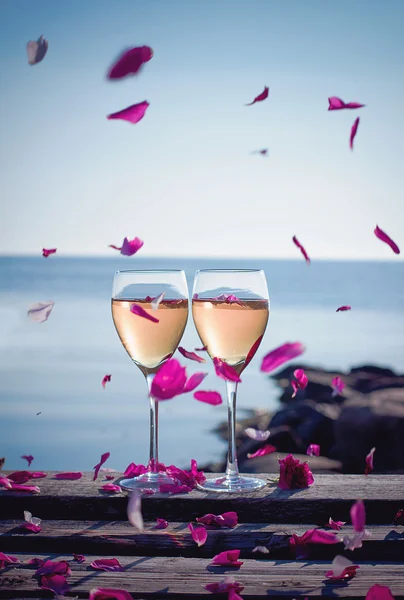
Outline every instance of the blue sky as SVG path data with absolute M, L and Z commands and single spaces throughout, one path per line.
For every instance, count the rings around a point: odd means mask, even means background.
M 203 0 L 80 0 L 58 1 L 2 0 L 0 7 L 0 190 L 1 198 L 0 253 L 39 254 L 42 247 L 58 247 L 60 254 L 109 255 L 108 243 L 119 244 L 125 235 L 144 239 L 143 255 L 279 257 L 300 257 L 290 238 L 296 234 L 313 258 L 369 258 L 401 260 L 372 235 L 376 223 L 404 248 L 403 100 L 404 96 L 404 2 L 400 0 Z M 123 48 L 144 44 L 152 46 L 155 55 L 139 76 L 118 82 L 106 82 L 105 72 Z M 107 114 L 144 100 L 151 102 L 145 118 L 137 125 L 105 119 Z M 49 51 L 43 62 L 30 68 L 26 58 L 26 42 L 43 34 L 49 41 Z M 359 111 L 327 112 L 327 97 L 333 95 L 368 105 Z M 349 131 L 357 115 L 361 119 L 353 153 L 349 148 Z M 267 84 L 271 90 L 266 102 L 245 107 Z M 268 146 L 268 159 L 249 153 Z

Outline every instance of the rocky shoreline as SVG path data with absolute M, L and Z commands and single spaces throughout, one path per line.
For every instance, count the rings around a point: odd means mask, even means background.
M 262 472 L 276 472 L 278 468 L 278 456 L 288 452 L 304 460 L 309 460 L 312 471 L 326 473 L 338 472 L 347 473 L 364 473 L 366 455 L 375 446 L 374 473 L 404 473 L 404 375 L 399 375 L 390 369 L 369 365 L 354 368 L 348 373 L 333 372 L 295 363 L 272 375 L 281 391 L 279 410 L 273 413 L 258 410 L 237 423 L 237 443 L 240 471 L 253 473 Z M 309 379 L 306 389 L 299 391 L 293 400 L 291 382 L 294 369 L 303 368 Z M 255 442 L 243 434 L 246 427 L 270 430 L 271 434 L 267 442 Z M 247 454 L 252 453 L 268 442 L 277 448 L 277 453 L 249 460 Z M 331 379 L 338 375 L 346 385 L 340 395 L 332 396 Z M 321 446 L 321 457 L 307 457 L 306 452 L 308 445 L 313 443 Z M 220 463 L 204 466 L 206 472 L 219 472 L 225 469 L 225 458 Z M 214 431 L 227 441 L 227 423 L 223 423 Z

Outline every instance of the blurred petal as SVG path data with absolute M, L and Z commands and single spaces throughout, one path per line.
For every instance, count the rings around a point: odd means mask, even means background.
M 73 553 L 73 560 L 78 563 L 80 564 L 84 563 L 86 559 L 84 555 L 80 554 Z
M 100 490 L 107 492 L 116 493 L 121 493 L 122 491 L 121 487 L 119 485 L 111 484 L 113 483 L 109 483 L 101 486 Z
M 102 385 L 105 390 L 106 384 L 106 383 L 111 381 L 111 374 L 107 375 L 105 375 L 102 381 Z
M 246 458 L 250 459 L 270 454 L 276 451 L 276 447 L 270 444 L 267 444 L 259 449 L 254 453 L 248 453 Z
M 371 534 L 367 530 L 363 530 L 363 531 L 356 533 L 352 536 L 344 536 L 342 540 L 344 545 L 344 549 L 347 550 L 354 551 L 354 550 L 362 547 L 362 543 L 365 539 L 369 538 Z
M 159 368 L 153 380 L 151 388 L 151 393 L 152 397 L 158 400 L 168 400 L 184 392 L 184 388 L 186 383 L 186 368 L 181 366 L 179 362 L 175 359 L 169 359 Z
M 188 393 L 196 389 L 205 378 L 207 375 L 207 373 L 197 372 L 199 373 L 195 373 L 188 378 L 185 384 L 183 391 L 183 393 Z
M 139 72 L 143 64 L 151 60 L 153 53 L 152 49 L 148 46 L 141 46 L 139 47 L 135 47 L 124 51 L 111 67 L 107 75 L 108 79 L 120 79 L 130 75 L 134 75 Z
M 377 448 L 373 447 L 368 454 L 365 459 L 366 466 L 365 467 L 365 475 L 366 475 L 370 474 L 373 470 L 374 466 L 373 465 L 373 459 L 374 453 L 376 449 Z
M 214 357 L 213 360 L 215 368 L 216 375 L 227 381 L 241 382 L 240 377 L 235 369 L 220 358 Z
M 206 360 L 193 352 L 188 351 L 184 348 L 180 346 L 179 345 L 178 350 L 184 357 L 199 363 L 206 363 Z
M 310 265 L 310 259 L 304 247 L 298 240 L 296 236 L 293 236 L 292 240 L 295 245 L 299 248 L 302 254 L 305 259 L 307 264 Z
M 276 369 L 280 366 L 289 361 L 299 356 L 305 352 L 305 347 L 300 342 L 296 342 L 292 343 L 287 342 L 272 351 L 265 356 L 262 362 L 261 371 L 267 373 L 272 371 Z
M 345 305 L 338 307 L 336 310 L 336 312 L 350 311 L 351 310 L 351 306 L 347 305 Z
M 47 52 L 48 48 L 48 41 L 41 35 L 36 42 L 34 41 L 29 41 L 27 44 L 27 48 L 28 62 L 30 66 L 37 64 L 43 60 Z
M 257 546 L 251 551 L 253 552 L 257 552 L 265 554 L 269 554 L 270 551 L 269 550 L 266 546 Z
M 7 477 L 1 477 L 0 475 L 0 488 L 12 489 L 12 481 Z
M 342 528 L 342 526 L 346 524 L 346 522 L 338 521 L 334 521 L 330 516 L 328 524 L 331 529 L 338 531 Z
M 54 306 L 54 301 L 49 301 L 47 302 L 39 302 L 30 306 L 27 313 L 28 317 L 33 321 L 39 323 L 45 322 L 48 318 Z
M 355 109 L 360 108 L 365 106 L 364 104 L 356 103 L 358 102 L 353 102 L 345 103 L 344 101 L 337 97 L 329 97 L 328 99 L 329 105 L 328 109 L 329 111 L 333 110 L 350 109 Z
M 206 351 L 208 350 L 208 347 L 206 346 L 204 346 L 200 348 L 195 348 L 196 353 L 197 352 Z
M 394 520 L 394 525 L 404 525 L 404 509 L 399 509 L 396 514 Z
M 28 462 L 28 467 L 29 467 L 34 459 L 35 458 L 31 455 L 24 455 L 20 457 Z
M 364 504 L 362 500 L 359 500 L 353 504 L 350 510 L 350 514 L 353 527 L 356 532 L 361 532 L 364 530 L 366 522 L 366 515 L 365 508 Z
M 156 520 L 157 522 L 155 528 L 156 529 L 165 529 L 167 528 L 169 524 L 166 520 L 161 518 L 157 518 Z
M 365 600 L 394 600 L 394 598 L 389 587 L 380 585 L 375 583 L 368 591 Z
M 43 248 L 42 251 L 42 256 L 46 258 L 51 255 L 57 252 L 57 248 L 47 249 Z
M 77 480 L 82 478 L 82 473 L 80 472 L 60 472 L 62 473 L 58 473 L 55 475 L 55 479 L 62 480 Z
M 188 527 L 191 533 L 192 538 L 197 545 L 199 547 L 205 544 L 208 534 L 207 530 L 202 526 L 198 526 L 194 527 L 190 522 L 188 526 Z
M 218 392 L 214 391 L 198 391 L 194 393 L 194 398 L 199 401 L 215 406 L 222 404 L 223 401 L 221 396 Z
M 185 485 L 179 485 L 175 483 L 172 484 L 168 483 L 169 484 L 164 484 L 160 485 L 159 490 L 160 493 L 179 494 L 184 493 L 188 493 L 192 491 L 192 487 Z
M 310 444 L 307 449 L 307 450 L 306 454 L 309 456 L 320 456 L 320 446 L 317 444 Z
M 268 96 L 269 92 L 269 88 L 266 86 L 265 85 L 264 91 L 260 94 L 254 98 L 254 100 L 250 103 L 246 104 L 246 106 L 249 106 L 261 101 L 265 100 Z
M 332 580 L 341 580 L 350 579 L 356 575 L 356 571 L 359 567 L 359 565 L 354 565 L 350 560 L 343 556 L 337 555 L 333 560 L 331 570 L 326 571 L 325 576 Z
M 356 136 L 360 120 L 359 116 L 355 121 L 351 129 L 350 138 L 350 148 L 353 149 L 353 145 L 355 137 Z
M 294 391 L 292 398 L 295 397 L 296 394 L 298 390 L 301 390 L 306 388 L 308 383 L 308 378 L 303 369 L 298 369 L 294 371 L 294 377 L 297 379 L 291 381 L 291 384 Z
M 269 438 L 270 434 L 269 430 L 262 431 L 264 430 L 259 430 L 252 428 L 247 428 L 243 431 L 248 437 L 256 441 L 265 441 Z
M 97 559 L 93 561 L 90 565 L 93 569 L 112 572 L 123 571 L 124 568 L 115 557 L 111 559 Z
M 382 230 L 377 226 L 375 227 L 374 233 L 378 239 L 379 239 L 388 245 L 392 249 L 395 254 L 400 254 L 400 250 L 396 243 Z
M 334 397 L 341 394 L 344 388 L 345 388 L 345 384 L 339 376 L 332 378 L 331 385 L 333 389 L 333 393 L 332 396 Z
M 130 308 L 130 312 L 133 314 L 151 321 L 154 323 L 159 323 L 159 319 L 148 313 L 143 307 L 138 304 L 133 303 Z
M 100 462 L 96 465 L 94 467 L 94 472 L 93 481 L 96 481 L 97 477 L 98 477 L 99 471 L 102 465 L 107 461 L 110 456 L 110 454 L 111 453 L 107 452 L 103 454 L 102 453 L 100 460 Z
M 157 310 L 160 304 L 164 298 L 165 294 L 165 292 L 163 292 L 151 301 L 151 307 L 153 310 Z
M 143 102 L 136 104 L 130 106 L 117 112 L 108 115 L 106 119 L 113 120 L 118 119 L 125 120 L 133 124 L 138 123 L 144 116 L 149 105 L 148 101 L 143 101 Z
M 128 502 L 127 511 L 128 520 L 132 526 L 136 528 L 140 531 L 144 531 L 144 523 L 142 514 L 141 509 L 141 495 L 135 491 L 130 494 Z
M 18 558 L 13 556 L 7 555 L 2 552 L 0 552 L 0 569 L 4 569 L 6 566 L 19 563 L 20 562 Z
M 30 493 L 40 493 L 40 488 L 37 486 L 29 486 L 12 483 L 11 484 L 11 491 L 23 492 Z
M 312 529 L 307 531 L 302 535 L 293 534 L 289 540 L 289 544 L 295 555 L 297 560 L 305 559 L 309 554 L 309 544 L 335 544 L 340 542 L 340 540 L 334 532 L 329 532 L 316 529 Z
M 15 483 L 19 483 L 20 484 L 25 483 L 31 479 L 31 474 L 27 471 L 17 471 L 8 475 L 8 479 Z

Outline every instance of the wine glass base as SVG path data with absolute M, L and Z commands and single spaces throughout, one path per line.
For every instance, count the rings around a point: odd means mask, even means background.
M 127 478 L 120 480 L 119 485 L 124 489 L 130 491 L 136 490 L 138 491 L 147 490 L 151 490 L 154 492 L 158 492 L 161 485 L 166 484 L 173 484 L 174 480 L 166 474 L 160 472 L 156 473 L 149 472 L 139 476 L 131 478 Z
M 208 479 L 202 484 L 198 485 L 198 488 L 204 491 L 222 493 L 230 493 L 247 492 L 259 489 L 265 486 L 267 482 L 265 480 L 257 478 L 240 476 L 236 479 L 228 479 L 224 476 L 218 477 Z

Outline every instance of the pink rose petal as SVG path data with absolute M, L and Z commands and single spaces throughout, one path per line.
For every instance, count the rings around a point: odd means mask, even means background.
M 183 391 L 183 393 L 187 393 L 191 392 L 196 389 L 205 378 L 207 375 L 207 373 L 197 372 L 199 373 L 195 373 L 188 378 L 185 384 Z
M 36 533 L 40 532 L 42 528 L 41 525 L 41 519 L 37 517 L 33 517 L 31 512 L 27 511 L 24 511 L 24 522 L 19 527 L 24 528 L 33 532 Z
M 153 56 L 153 50 L 148 46 L 142 46 L 138 47 L 134 47 L 127 50 L 122 53 L 109 70 L 107 77 L 110 80 L 123 78 L 129 75 L 134 75 L 139 72 L 143 64 L 151 60 Z
M 18 563 L 20 562 L 19 559 L 13 556 L 7 555 L 2 552 L 0 552 L 0 569 L 4 569 L 6 566 Z
M 45 472 L 37 471 L 39 472 L 30 472 L 30 478 L 33 479 L 43 478 L 47 477 L 47 473 Z
M 374 233 L 378 239 L 379 239 L 388 245 L 392 249 L 395 254 L 400 254 L 400 250 L 396 243 L 382 230 L 377 226 L 375 227 Z
M 64 560 L 58 561 L 46 560 L 37 570 L 35 573 L 35 576 L 44 576 L 56 574 L 61 575 L 71 575 L 71 570 L 68 562 Z
M 124 473 L 124 476 L 129 478 L 138 476 L 147 472 L 147 470 L 146 466 L 142 465 L 137 465 L 133 463 L 130 463 L 126 469 Z
M 215 406 L 222 404 L 223 402 L 221 395 L 215 391 L 203 391 L 201 390 L 194 393 L 194 398 L 199 401 Z
M 344 536 L 342 539 L 344 546 L 345 550 L 353 551 L 356 549 L 361 548 L 363 544 L 362 544 L 365 539 L 369 538 L 371 534 L 367 530 L 363 530 L 363 531 L 356 533 L 352 536 Z
M 337 97 L 329 97 L 328 100 L 329 104 L 328 111 L 346 109 L 355 109 L 364 107 L 366 105 L 355 102 L 353 102 L 345 103 L 344 101 Z
M 35 458 L 31 455 L 24 455 L 20 457 L 28 462 L 28 467 L 29 467 L 34 459 Z
M 294 376 L 297 380 L 292 380 L 291 384 L 294 391 L 292 398 L 296 396 L 298 390 L 301 390 L 306 388 L 308 384 L 308 378 L 303 369 L 296 369 L 294 372 Z
M 365 459 L 366 466 L 365 467 L 365 475 L 366 475 L 370 474 L 373 470 L 374 467 L 373 462 L 374 453 L 376 449 L 377 448 L 373 447 L 368 454 Z
M 174 484 L 167 483 L 169 484 L 161 484 L 159 488 L 159 492 L 161 493 L 178 494 L 184 493 L 188 493 L 192 491 L 192 487 L 190 487 L 186 485 L 180 485 L 173 483 Z
M 333 560 L 331 570 L 326 571 L 325 574 L 326 577 L 332 580 L 341 580 L 350 579 L 356 575 L 356 571 L 359 567 L 359 565 L 355 565 L 349 560 L 343 556 L 337 555 Z
M 161 294 L 154 298 L 151 302 L 151 306 L 152 310 L 157 310 L 160 304 L 164 298 L 165 294 L 165 292 L 162 292 Z
M 124 568 L 115 557 L 111 559 L 97 559 L 93 561 L 90 565 L 93 569 L 111 572 L 119 572 L 124 570 Z
M 269 430 L 262 431 L 264 430 L 259 430 L 252 428 L 247 428 L 243 431 L 248 437 L 256 441 L 265 441 L 269 438 L 270 434 Z
M 295 245 L 299 248 L 307 264 L 310 265 L 311 260 L 310 259 L 304 247 L 298 240 L 296 236 L 293 236 L 292 240 Z
M 57 252 L 57 248 L 47 249 L 43 248 L 42 251 L 42 256 L 46 258 L 53 254 L 54 254 Z
M 11 483 L 11 491 L 21 492 L 28 493 L 40 493 L 40 488 L 37 486 L 29 486 L 13 483 Z
M 84 563 L 86 559 L 84 555 L 80 554 L 73 553 L 73 560 L 78 563 L 80 564 Z
M 232 549 L 234 550 L 229 550 L 221 552 L 213 557 L 212 562 L 211 560 L 211 565 L 216 566 L 223 566 L 240 567 L 244 563 L 241 561 L 239 561 L 240 550 L 236 549 Z
M 247 355 L 244 363 L 245 367 L 248 366 L 251 361 L 254 357 L 258 349 L 263 338 L 262 334 L 254 343 L 252 347 L 250 349 Z
M 209 527 L 220 528 L 224 527 L 229 528 L 234 528 L 238 523 L 238 516 L 236 512 L 230 511 L 219 515 L 207 514 L 201 517 L 196 519 L 197 522 Z
M 28 61 L 29 65 L 33 66 L 33 65 L 37 64 L 43 60 L 47 52 L 48 48 L 48 42 L 42 34 L 37 41 L 29 41 L 27 44 L 27 49 Z
M 278 486 L 281 489 L 302 489 L 308 487 L 314 483 L 314 479 L 307 463 L 305 462 L 301 462 L 290 454 L 283 459 L 279 459 L 280 470 L 280 474 Z
M 305 559 L 309 554 L 309 544 L 335 544 L 340 542 L 340 540 L 334 532 L 329 532 L 316 529 L 312 529 L 305 532 L 301 537 L 294 533 L 289 540 L 290 547 L 293 550 L 297 560 Z
M 345 388 L 345 384 L 339 376 L 333 378 L 331 383 L 333 390 L 332 396 L 334 397 L 341 394 L 344 388 Z
M 107 461 L 110 456 L 110 454 L 111 453 L 107 452 L 103 454 L 102 453 L 100 460 L 100 462 L 96 465 L 94 467 L 94 472 L 93 481 L 96 481 L 97 477 L 98 477 L 99 471 L 102 465 Z
M 320 456 L 320 446 L 317 444 L 310 444 L 307 449 L 306 454 L 309 456 Z
M 350 147 L 353 151 L 353 145 L 355 137 L 356 136 L 360 120 L 359 116 L 354 122 L 354 123 L 352 126 L 350 136 Z
M 151 395 L 158 400 L 165 400 L 170 399 L 177 395 L 183 393 L 185 384 L 187 379 L 185 366 L 183 368 L 176 359 L 169 359 L 159 368 L 153 380 L 151 388 Z
M 191 533 L 192 538 L 195 543 L 196 543 L 198 547 L 200 547 L 205 544 L 206 540 L 207 540 L 208 534 L 207 530 L 202 526 L 198 526 L 194 527 L 192 523 L 189 523 L 188 527 Z
M 101 486 L 100 490 L 107 492 L 116 493 L 121 493 L 122 491 L 121 486 L 109 483 Z
M 8 479 L 15 483 L 19 483 L 20 484 L 25 483 L 31 479 L 30 473 L 27 471 L 17 471 L 8 475 Z
M 140 531 L 144 531 L 144 523 L 141 508 L 141 495 L 134 490 L 130 495 L 128 500 L 127 513 L 128 519 L 131 525 L 136 528 Z
M 196 353 L 188 351 L 184 348 L 180 346 L 179 345 L 178 350 L 184 357 L 199 363 L 206 363 L 205 359 L 197 355 Z
M 265 356 L 262 362 L 261 371 L 266 373 L 271 372 L 287 362 L 299 356 L 305 352 L 305 347 L 299 342 L 295 342 L 293 343 L 287 342 L 272 351 Z
M 345 305 L 338 307 L 336 310 L 336 312 L 342 312 L 349 311 L 351 310 L 351 306 L 347 305 Z
M 364 504 L 362 500 L 359 500 L 353 504 L 350 510 L 350 514 L 353 527 L 356 532 L 360 532 L 364 531 L 365 526 L 366 522 L 366 515 L 365 508 Z
M 132 600 L 132 596 L 129 592 L 122 589 L 106 588 L 95 588 L 90 591 L 89 600 Z
M 41 577 L 40 583 L 40 587 L 43 589 L 49 590 L 55 593 L 56 597 L 63 596 L 70 591 L 70 589 L 66 579 L 63 575 L 54 574 L 52 575 L 46 575 Z
M 117 112 L 109 114 L 106 118 L 110 120 L 120 119 L 125 120 L 133 124 L 138 123 L 144 117 L 149 104 L 147 101 L 143 101 L 143 102 L 136 104 L 130 106 Z
M 28 318 L 34 322 L 41 323 L 46 322 L 54 306 L 54 301 L 48 301 L 46 302 L 39 302 L 30 306 L 27 312 Z
M 233 591 L 237 593 L 243 591 L 244 587 L 232 577 L 226 577 L 219 582 L 210 583 L 204 586 L 204 589 L 212 593 L 229 593 Z
M 154 323 L 159 323 L 159 319 L 148 313 L 143 307 L 138 304 L 133 303 L 130 308 L 130 312 L 135 315 L 142 317 Z
M 243 306 L 243 302 L 238 297 L 233 294 L 222 294 L 214 298 L 214 300 L 224 302 L 228 304 L 232 304 L 234 303 Z
M 346 524 L 346 522 L 338 521 L 334 521 L 330 516 L 329 520 L 328 525 L 331 529 L 338 531 Z
M 241 382 L 240 376 L 235 369 L 220 358 L 214 357 L 213 360 L 215 368 L 216 374 L 218 376 L 226 381 Z
M 12 482 L 9 478 L 5 477 L 0 477 L 0 488 L 12 489 Z
M 375 583 L 368 591 L 365 600 L 394 600 L 394 596 L 393 596 L 389 587 L 380 585 Z
M 110 481 L 114 480 L 115 478 L 115 476 L 113 475 L 105 475 L 105 480 Z
M 258 102 L 265 100 L 268 96 L 269 92 L 269 89 L 266 85 L 262 93 L 255 97 L 253 101 L 247 104 L 246 105 L 246 106 L 250 106 Z
M 248 453 L 246 458 L 250 459 L 258 457 L 263 456 L 276 452 L 276 447 L 270 444 L 266 444 L 268 445 L 265 445 L 259 449 L 254 453 Z
M 106 383 L 107 383 L 111 381 L 111 374 L 107 375 L 105 375 L 102 380 L 102 385 L 105 390 Z
M 62 473 L 58 473 L 55 475 L 55 479 L 62 480 L 77 480 L 82 478 L 82 473 L 80 472 L 60 472 Z
M 208 349 L 208 347 L 206 346 L 204 346 L 200 348 L 195 348 L 196 353 L 197 352 L 199 351 L 200 352 L 209 350 Z
M 161 518 L 157 518 L 156 520 L 157 522 L 155 526 L 155 529 L 165 529 L 167 528 L 169 524 L 166 520 Z
M 131 240 L 125 237 L 121 247 L 114 245 L 110 244 L 109 247 L 121 252 L 122 255 L 127 256 L 132 256 L 143 246 L 144 242 L 137 237 Z
M 45 562 L 45 560 L 39 558 L 34 557 L 34 558 L 29 559 L 23 563 L 30 566 L 32 566 L 36 569 L 37 569 L 42 566 Z

